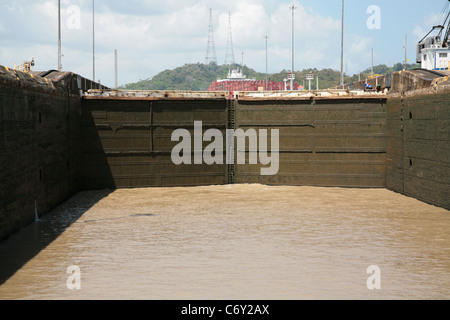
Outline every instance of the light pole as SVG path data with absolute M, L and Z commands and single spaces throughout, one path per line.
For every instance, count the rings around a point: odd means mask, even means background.
M 60 0 L 58 0 L 58 71 L 60 71 L 62 70 L 61 59 L 61 11 Z
M 93 39 L 93 82 L 96 82 L 95 77 L 95 10 L 95 0 L 93 0 L 92 3 L 92 21 Z
M 308 74 L 307 74 L 306 78 L 309 82 L 309 91 L 311 91 L 311 82 L 314 78 L 314 74 L 311 72 Z
M 290 79 L 290 89 L 292 92 L 293 88 L 293 84 L 295 76 L 294 71 L 294 11 L 297 7 L 293 6 L 295 5 L 293 3 L 292 6 L 290 8 L 292 11 L 292 73 Z
M 268 43 L 267 45 L 268 41 L 268 37 L 269 39 L 268 35 L 265 36 L 266 42 L 266 80 L 265 89 L 267 92 L 268 88 L 267 90 L 268 82 Z
M 406 70 L 407 66 L 407 34 L 405 34 L 405 53 L 404 68 L 402 69 Z
M 242 65 L 241 69 L 242 77 L 242 91 L 246 91 L 244 89 L 244 75 L 243 71 L 244 65 L 244 52 L 242 52 Z
M 117 49 L 115 49 L 114 52 L 114 62 L 115 78 L 115 88 L 117 91 L 118 85 L 118 71 L 117 54 Z
M 372 51 L 371 66 L 371 73 L 372 77 L 374 74 L 373 63 L 374 55 L 374 51 L 372 47 Z
M 344 29 L 344 0 L 342 0 L 342 9 L 341 34 L 341 83 L 342 87 L 344 84 L 344 72 L 343 59 L 344 61 L 343 52 L 343 47 Z

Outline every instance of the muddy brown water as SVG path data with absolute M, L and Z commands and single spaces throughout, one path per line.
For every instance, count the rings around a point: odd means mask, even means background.
M 273 300 L 322 299 L 450 299 L 450 211 L 383 189 L 359 189 L 246 185 L 226 185 L 185 188 L 152 188 L 81 192 L 0 244 L 0 299 L 269 299 Z M 371 266 L 379 266 L 379 289 L 369 290 L 366 280 L 373 275 L 366 271 Z M 78 267 L 79 277 L 74 280 L 67 269 L 72 266 Z M 80 289 L 69 289 L 68 278 L 80 285 Z

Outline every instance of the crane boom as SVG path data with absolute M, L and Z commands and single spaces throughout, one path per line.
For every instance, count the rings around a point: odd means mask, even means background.
M 417 53 L 416 62 L 421 64 L 421 68 L 429 70 L 450 70 L 450 8 L 450 0 L 447 0 L 445 5 L 435 24 L 430 32 L 428 32 L 424 38 L 417 43 Z M 438 30 L 438 32 L 434 31 Z
M 447 26 L 447 29 L 443 39 L 442 40 L 442 45 L 443 47 L 447 47 L 449 46 L 448 42 L 450 35 L 450 21 Z M 450 15 L 450 11 L 448 15 L 444 24 L 445 27 L 445 25 L 449 19 Z

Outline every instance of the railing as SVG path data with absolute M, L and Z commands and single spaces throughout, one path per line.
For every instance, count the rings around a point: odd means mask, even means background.
M 14 64 L 14 70 L 16 70 L 24 72 L 29 72 L 31 71 L 31 67 L 35 65 L 34 59 L 31 61 L 27 61 L 20 65 L 18 65 Z
M 440 66 L 439 70 L 449 70 L 449 67 L 450 61 L 446 60 L 440 60 Z

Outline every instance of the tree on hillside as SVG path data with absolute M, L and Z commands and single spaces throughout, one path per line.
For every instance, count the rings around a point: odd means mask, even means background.
M 138 90 L 172 90 L 195 91 L 206 91 L 212 82 L 218 79 L 223 79 L 227 77 L 229 71 L 233 69 L 241 69 L 240 64 L 226 65 L 220 65 L 213 62 L 207 64 L 198 63 L 194 64 L 186 64 L 173 70 L 165 70 L 156 75 L 152 78 L 124 85 L 119 89 Z M 307 83 L 306 75 L 313 71 L 315 78 L 311 86 L 315 89 L 317 78 L 319 78 L 319 86 L 321 89 L 339 86 L 340 82 L 340 72 L 329 68 L 319 70 L 316 68 L 310 68 L 295 72 L 296 77 L 295 81 L 301 85 Z M 397 63 L 390 68 L 383 64 L 374 66 L 374 73 L 379 74 L 403 70 L 403 63 Z M 262 80 L 266 80 L 266 74 L 258 72 L 244 65 L 243 70 L 244 75 L 251 79 Z M 344 80 L 345 83 L 355 82 L 361 79 L 367 78 L 371 72 L 371 67 L 361 73 L 351 76 L 345 75 Z M 288 71 L 283 69 L 281 72 L 268 75 L 268 80 L 282 82 L 287 77 Z M 407 69 L 409 70 L 420 67 L 420 65 L 414 64 L 407 64 Z

